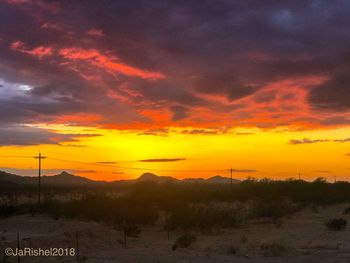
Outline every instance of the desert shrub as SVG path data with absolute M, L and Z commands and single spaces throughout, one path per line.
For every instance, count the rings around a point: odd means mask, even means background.
M 40 207 L 40 212 L 43 212 L 47 214 L 56 220 L 60 218 L 61 217 L 63 212 L 62 209 L 62 204 L 58 203 L 59 202 L 50 201 L 46 200 Z M 30 208 L 32 212 L 39 212 L 38 208 L 34 206 L 33 206 Z
M 260 245 L 260 248 L 263 252 L 264 256 L 272 256 L 272 257 L 276 256 L 280 256 L 284 255 L 288 253 L 288 248 L 284 245 L 275 241 L 271 242 L 265 242 Z
M 240 241 L 242 244 L 246 244 L 248 241 L 248 237 L 244 234 L 240 236 Z
M 228 254 L 232 254 L 233 255 L 237 254 L 238 250 L 239 250 L 236 246 L 232 245 L 228 247 L 227 252 Z
M 299 207 L 288 199 L 286 198 L 281 198 L 283 199 L 275 200 L 270 200 L 262 199 L 255 202 L 252 209 L 252 214 L 253 218 L 267 218 L 271 219 L 276 220 L 287 215 L 290 215 L 294 213 L 299 210 Z
M 1 205 L 0 208 L 0 217 L 8 217 L 14 215 L 16 213 L 16 209 L 15 206 L 11 205 Z
M 130 225 L 152 225 L 158 218 L 158 210 L 152 205 L 146 203 L 136 202 L 131 202 L 128 200 L 120 198 L 116 199 L 103 195 L 93 194 L 95 195 L 87 195 L 79 200 L 75 200 L 59 204 L 60 203 L 48 202 L 42 206 L 42 211 L 47 213 L 52 216 L 58 218 L 62 216 L 70 218 L 74 218 L 86 220 L 92 220 L 98 222 L 103 222 L 112 224 L 115 226 L 119 226 L 119 228 L 123 228 L 125 224 Z
M 140 233 L 141 235 L 141 229 L 137 226 L 132 224 L 128 224 L 124 226 L 123 229 L 124 232 L 127 237 L 139 237 Z
M 326 225 L 329 230 L 336 231 L 341 231 L 345 229 L 347 225 L 347 220 L 346 220 L 342 218 L 338 218 L 330 220 L 326 223 Z
M 176 239 L 176 240 L 173 246 L 172 247 L 173 250 L 176 250 L 178 248 L 186 248 L 190 247 L 190 245 L 196 241 L 196 236 L 195 236 L 191 234 L 185 234 Z
M 348 207 L 344 209 L 343 214 L 345 215 L 350 214 L 350 207 Z
M 242 225 L 245 220 L 241 208 L 229 204 L 225 205 L 215 204 L 217 205 L 197 204 L 193 204 L 191 205 L 184 205 L 176 208 L 171 211 L 169 217 L 166 222 L 166 227 L 172 229 L 180 228 L 185 229 L 191 229 L 195 228 L 203 230 L 207 230 L 216 227 L 222 227 L 226 228 L 231 227 L 238 227 Z
M 311 211 L 314 213 L 319 213 L 320 211 L 320 207 L 318 205 L 314 204 L 313 203 L 310 207 Z

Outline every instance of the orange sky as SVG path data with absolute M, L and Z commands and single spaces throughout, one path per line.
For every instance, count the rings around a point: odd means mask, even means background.
M 34 156 L 40 150 L 48 159 L 43 160 L 44 174 L 56 174 L 61 170 L 68 170 L 75 174 L 99 180 L 114 180 L 135 178 L 144 172 L 151 172 L 161 175 L 170 175 L 178 178 L 193 177 L 207 177 L 219 174 L 229 176 L 228 169 L 232 167 L 235 171 L 233 177 L 241 179 L 249 176 L 259 178 L 269 177 L 278 179 L 296 177 L 300 171 L 304 179 L 310 180 L 321 176 L 333 180 L 335 174 L 339 180 L 348 180 L 350 176 L 349 156 L 347 154 L 349 150 L 347 143 L 334 140 L 343 140 L 349 134 L 350 128 L 304 131 L 289 131 L 282 127 L 274 130 L 248 129 L 230 129 L 219 134 L 214 134 L 214 130 L 192 129 L 192 134 L 188 134 L 188 130 L 170 127 L 168 133 L 153 135 L 142 135 L 136 131 L 122 131 L 95 129 L 84 127 L 67 127 L 59 125 L 50 128 L 65 133 L 79 133 L 87 131 L 103 135 L 97 137 L 85 138 L 78 142 L 59 145 L 49 145 L 18 147 L 1 147 L 0 155 L 9 157 L 0 159 L 0 167 L 15 167 L 22 170 L 26 174 L 36 174 L 37 161 L 31 158 L 13 158 L 17 156 Z M 292 144 L 290 140 L 301 140 L 301 144 Z M 309 143 L 304 143 L 304 138 L 311 138 Z

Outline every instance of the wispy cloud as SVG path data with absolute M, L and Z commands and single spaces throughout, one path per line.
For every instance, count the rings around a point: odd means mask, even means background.
M 182 134 L 197 135 L 215 135 L 219 133 L 219 131 L 210 129 L 194 129 L 192 130 L 184 130 L 181 132 Z
M 139 162 L 172 162 L 183 161 L 187 159 L 185 158 L 161 158 L 157 159 L 149 159 L 139 160 Z
M 350 138 L 340 139 L 316 139 L 305 138 L 301 139 L 291 139 L 289 142 L 289 144 L 297 145 L 298 144 L 311 144 L 323 142 L 336 142 L 341 143 L 350 142 Z

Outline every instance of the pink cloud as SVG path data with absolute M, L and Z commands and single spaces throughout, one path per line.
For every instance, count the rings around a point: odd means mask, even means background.
M 53 50 L 51 47 L 39 46 L 32 49 L 30 49 L 26 48 L 24 42 L 20 41 L 15 41 L 10 45 L 10 49 L 26 54 L 37 57 L 40 59 L 46 56 L 50 56 L 53 54 Z
M 83 61 L 92 65 L 96 67 L 101 68 L 108 72 L 112 74 L 119 73 L 129 76 L 134 76 L 139 77 L 145 79 L 161 79 L 165 77 L 162 73 L 149 71 L 140 69 L 126 64 L 119 61 L 118 57 L 112 56 L 108 56 L 103 54 L 95 49 L 70 48 L 64 48 L 59 51 L 59 54 L 69 61 L 74 62 Z

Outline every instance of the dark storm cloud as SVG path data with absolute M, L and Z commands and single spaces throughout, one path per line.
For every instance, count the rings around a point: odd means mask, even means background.
M 350 124 L 350 118 L 349 118 L 342 116 L 333 116 L 335 117 L 330 117 L 325 119 L 319 122 L 322 124 L 325 125 L 345 125 Z
M 315 88 L 310 92 L 309 96 L 309 100 L 313 106 L 323 109 L 334 110 L 340 111 L 343 110 L 350 110 L 350 71 L 335 76 L 331 79 L 325 83 Z
M 178 105 L 173 105 L 175 106 L 170 107 L 170 109 L 172 112 L 173 113 L 172 120 L 177 121 L 187 118 L 188 116 L 189 109 L 186 107 Z
M 43 144 L 59 144 L 65 142 L 74 142 L 79 141 L 79 138 L 86 137 L 92 137 L 101 136 L 98 134 L 65 134 L 57 133 L 53 131 L 49 131 L 44 129 L 27 126 L 16 125 L 14 126 L 0 127 L 0 146 L 9 146 L 13 145 L 22 146 L 34 145 Z
M 197 80 L 196 86 L 198 90 L 204 93 L 213 94 L 219 94 L 226 95 L 229 99 L 234 100 L 247 96 L 254 93 L 258 88 L 248 84 L 244 84 L 237 80 L 237 77 L 230 75 L 234 73 L 218 74 L 213 74 L 209 73 L 204 75 Z
M 0 8 L 0 45 L 0 78 L 9 83 L 19 83 L 30 85 L 32 89 L 24 94 L 0 94 L 0 125 L 21 123 L 54 122 L 60 117 L 78 114 L 93 114 L 101 116 L 101 120 L 90 121 L 90 125 L 113 125 L 138 122 L 149 124 L 151 120 L 139 114 L 144 110 L 171 111 L 173 122 L 197 116 L 194 107 L 206 107 L 216 113 L 222 111 L 223 105 L 217 102 L 211 102 L 207 97 L 219 95 L 227 98 L 230 103 L 250 96 L 257 103 L 271 103 L 277 94 L 260 91 L 269 83 L 290 78 L 313 76 L 324 76 L 329 78 L 328 82 L 312 87 L 307 102 L 321 114 L 330 110 L 349 110 L 350 78 L 349 34 L 350 20 L 348 13 L 350 2 L 341 0 L 329 1 L 259 1 L 255 0 L 241 1 L 224 0 L 199 2 L 194 0 L 186 1 L 141 0 L 131 1 L 124 0 L 116 1 L 27 1 L 0 1 Z M 348 125 L 347 119 L 326 119 L 322 125 Z
M 206 103 L 203 99 L 199 97 L 191 91 L 181 86 L 183 84 L 177 84 L 167 80 L 151 81 L 146 81 L 134 80 L 130 82 L 130 88 L 138 92 L 142 97 L 144 99 L 151 101 L 155 103 L 173 103 L 185 105 L 192 106 L 200 105 Z M 136 99 L 140 99 L 137 96 Z

